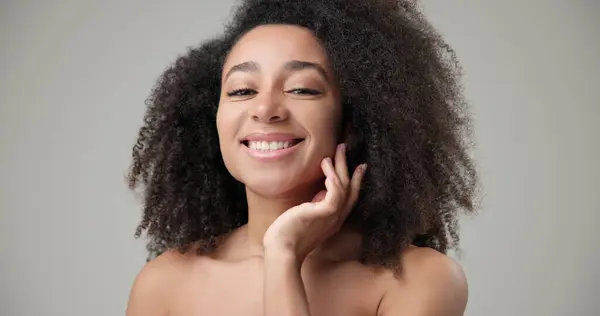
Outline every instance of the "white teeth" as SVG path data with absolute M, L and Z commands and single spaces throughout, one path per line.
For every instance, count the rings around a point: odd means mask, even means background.
M 270 151 L 279 150 L 291 147 L 291 145 L 289 141 L 270 142 L 262 141 L 248 141 L 248 146 L 250 149 L 262 151 Z

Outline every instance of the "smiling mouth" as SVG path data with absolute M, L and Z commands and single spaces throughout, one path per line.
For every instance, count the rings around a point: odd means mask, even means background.
M 270 152 L 293 148 L 305 140 L 301 138 L 289 140 L 281 141 L 253 141 L 245 140 L 240 143 L 252 150 L 264 152 Z

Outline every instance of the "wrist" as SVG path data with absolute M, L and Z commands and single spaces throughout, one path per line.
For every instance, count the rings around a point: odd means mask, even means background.
M 265 245 L 264 252 L 264 259 L 266 263 L 273 263 L 279 265 L 295 265 L 300 266 L 303 260 L 304 259 L 299 256 L 291 249 L 286 247 L 274 246 L 269 246 Z
M 285 239 L 279 237 L 271 236 L 266 236 L 263 239 L 263 245 L 265 256 L 267 255 L 280 259 L 296 256 L 296 247 L 295 243 Z

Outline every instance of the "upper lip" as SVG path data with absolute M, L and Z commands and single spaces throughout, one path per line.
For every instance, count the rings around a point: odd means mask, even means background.
M 241 139 L 242 142 L 249 141 L 289 141 L 296 140 L 304 138 L 291 133 L 269 132 L 260 132 L 256 133 L 252 133 L 248 135 Z

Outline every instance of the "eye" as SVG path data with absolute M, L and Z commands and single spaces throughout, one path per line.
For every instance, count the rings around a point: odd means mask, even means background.
M 300 89 L 296 89 L 288 90 L 287 93 L 302 95 L 320 95 L 321 93 L 320 91 L 312 89 L 302 88 L 298 88 Z
M 251 89 L 237 89 L 227 93 L 227 94 L 230 97 L 243 96 L 251 96 L 256 94 L 257 93 L 255 90 Z

